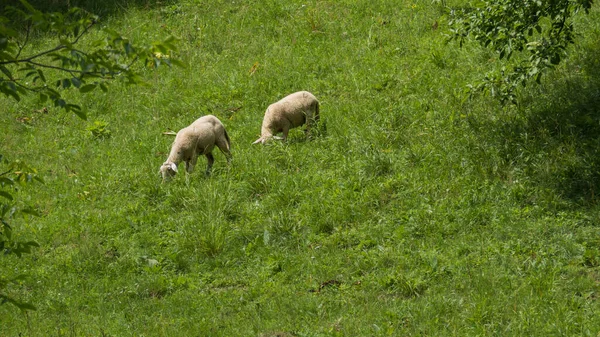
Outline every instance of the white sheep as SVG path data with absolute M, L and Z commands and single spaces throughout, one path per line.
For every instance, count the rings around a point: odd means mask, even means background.
M 261 137 L 252 144 L 263 143 L 272 138 L 285 140 L 290 129 L 301 126 L 306 123 L 306 134 L 309 133 L 311 125 L 319 120 L 319 103 L 316 97 L 312 93 L 305 91 L 301 91 L 289 95 L 278 101 L 270 105 L 267 109 L 265 113 L 261 129 Z M 273 136 L 280 132 L 284 133 L 282 138 Z
M 192 172 L 197 161 L 198 155 L 205 155 L 208 160 L 208 165 L 206 171 L 206 175 L 210 174 L 214 160 L 212 153 L 215 145 L 226 155 L 228 164 L 231 160 L 230 145 L 230 139 L 223 125 L 219 119 L 212 115 L 206 115 L 194 121 L 191 125 L 180 130 L 177 134 L 169 155 L 166 161 L 160 168 L 160 172 L 164 180 L 168 180 L 178 173 L 177 167 L 180 162 L 184 161 L 186 165 L 186 170 L 189 174 Z

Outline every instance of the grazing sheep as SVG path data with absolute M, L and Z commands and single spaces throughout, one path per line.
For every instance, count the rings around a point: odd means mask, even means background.
M 300 91 L 287 96 L 275 103 L 269 105 L 265 113 L 261 129 L 261 137 L 252 144 L 263 143 L 272 138 L 281 139 L 285 140 L 290 129 L 301 126 L 306 123 L 306 135 L 309 132 L 311 125 L 319 120 L 319 103 L 316 97 L 308 91 Z M 273 136 L 280 132 L 284 133 L 282 138 Z
M 180 130 L 177 134 L 169 155 L 166 161 L 160 168 L 160 172 L 164 180 L 168 180 L 177 174 L 177 166 L 181 161 L 185 161 L 187 173 L 191 173 L 196 165 L 198 155 L 205 155 L 208 160 L 208 165 L 206 171 L 206 175 L 210 174 L 214 159 L 212 152 L 215 145 L 225 154 L 229 163 L 231 158 L 230 147 L 230 139 L 223 125 L 219 119 L 211 115 L 206 115 L 194 121 L 191 125 Z

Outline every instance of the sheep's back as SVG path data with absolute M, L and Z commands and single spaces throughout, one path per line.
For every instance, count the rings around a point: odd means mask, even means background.
M 274 104 L 285 104 L 292 109 L 297 107 L 305 109 L 315 104 L 317 101 L 316 97 L 311 93 L 307 91 L 299 91 L 301 92 L 296 92 L 289 95 L 283 98 Z
M 299 126 L 305 123 L 306 115 L 310 113 L 314 113 L 315 106 L 317 103 L 316 97 L 310 93 L 305 91 L 290 94 L 279 101 L 269 106 L 268 111 L 272 114 L 272 118 L 276 120 L 285 118 L 295 127 Z
M 190 126 L 203 128 L 207 126 L 205 125 L 211 125 L 209 126 L 213 128 L 214 133 L 218 136 L 220 136 L 224 135 L 225 131 L 224 125 L 222 123 L 218 118 L 212 115 L 205 115 L 207 116 L 203 116 L 192 123 Z
M 203 116 L 194 121 L 190 126 L 191 126 L 208 123 L 214 126 L 217 125 L 222 125 L 221 121 L 216 117 L 213 115 L 207 115 Z

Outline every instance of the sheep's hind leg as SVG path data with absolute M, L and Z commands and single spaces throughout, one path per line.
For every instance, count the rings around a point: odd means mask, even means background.
M 303 114 L 304 119 L 303 124 L 306 126 L 304 132 L 306 137 L 308 137 L 310 131 L 311 123 L 311 118 L 309 113 L 305 112 Z
M 308 139 L 311 135 L 311 128 L 315 128 L 319 121 L 319 119 L 318 108 L 317 110 L 312 112 L 306 119 L 306 124 L 305 135 Z
M 206 176 L 209 176 L 212 170 L 212 168 L 214 161 L 214 157 L 212 154 L 212 153 L 205 154 L 205 155 L 208 161 L 206 172 L 205 171 Z

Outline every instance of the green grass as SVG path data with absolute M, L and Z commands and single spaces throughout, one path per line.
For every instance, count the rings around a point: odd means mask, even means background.
M 26 273 L 31 277 L 9 293 L 34 304 L 39 309 L 25 314 L 8 305 L 0 306 L 0 336 L 402 336 L 407 335 L 598 336 L 600 329 L 600 208 L 597 203 L 600 192 L 600 49 L 600 10 L 596 4 L 589 16 L 578 16 L 577 27 L 581 33 L 566 62 L 541 83 L 521 90 L 519 106 L 501 106 L 489 97 L 466 98 L 465 87 L 497 63 L 493 54 L 476 46 L 447 43 L 446 12 L 436 1 L 212 1 L 181 0 L 162 3 L 135 1 L 102 9 L 105 24 L 142 44 L 173 34 L 181 38 L 178 56 L 188 68 L 143 69 L 150 86 L 130 87 L 114 82 L 108 93 L 95 92 L 82 96 L 64 93 L 87 112 L 87 122 L 50 106 L 48 115 L 35 111 L 44 107 L 31 97 L 19 103 L 0 97 L 4 112 L 0 118 L 2 153 L 10 159 L 21 158 L 40 170 L 47 184 L 28 187 L 19 194 L 23 201 L 39 207 L 44 217 L 15 220 L 15 237 L 35 240 L 42 246 L 24 258 L 2 257 L 4 275 Z M 223 154 L 217 153 L 212 177 L 205 178 L 203 158 L 187 183 L 183 174 L 163 185 L 157 171 L 166 158 L 172 139 L 161 132 L 180 129 L 206 113 L 221 118 L 232 140 L 233 162 L 228 167 Z M 323 122 L 315 139 L 306 140 L 300 130 L 291 130 L 289 142 L 253 147 L 267 105 L 298 89 L 311 91 L 320 99 Z M 448 1 L 448 6 L 464 5 L 464 1 Z

